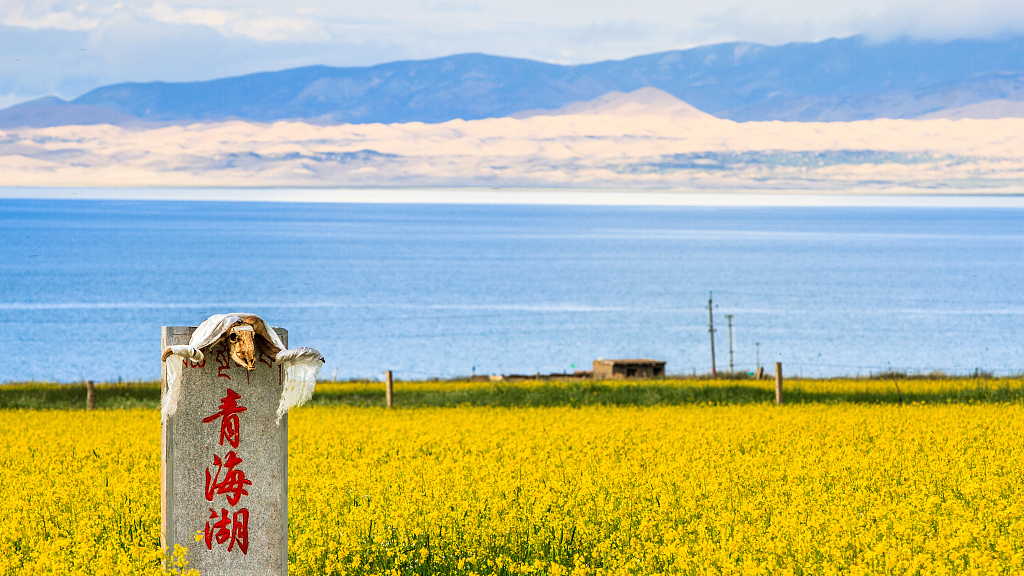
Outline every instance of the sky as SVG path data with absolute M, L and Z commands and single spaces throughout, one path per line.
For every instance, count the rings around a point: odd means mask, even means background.
M 1024 13 L 1017 0 L 679 0 L 389 0 L 382 2 L 339 0 L 299 0 L 288 2 L 261 0 L 150 1 L 0 0 L 0 108 L 48 94 L 71 99 L 101 85 L 130 81 L 192 81 L 307 65 L 362 66 L 403 59 L 425 59 L 469 51 L 570 64 L 592 62 L 721 42 L 742 41 L 775 44 L 812 41 L 863 34 L 876 42 L 898 37 L 938 40 L 993 37 L 1024 33 Z

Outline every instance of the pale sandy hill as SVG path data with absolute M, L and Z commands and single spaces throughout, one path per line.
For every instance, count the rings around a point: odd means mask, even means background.
M 626 117 L 649 115 L 669 117 L 679 119 L 714 119 L 715 117 L 700 110 L 662 90 L 651 87 L 646 87 L 627 93 L 612 91 L 592 100 L 572 103 L 554 110 L 532 110 L 520 112 L 512 115 L 513 118 L 522 119 L 539 116 L 596 115 L 602 114 Z
M 1002 99 L 991 100 L 938 111 L 917 117 L 921 120 L 930 119 L 939 119 L 943 118 L 956 120 L 969 119 L 1024 118 L 1024 101 L 1015 101 Z
M 851 189 L 945 191 L 983 190 L 987 193 L 1024 193 L 1024 118 L 985 119 L 881 120 L 819 123 L 783 122 L 735 122 L 706 115 L 659 91 L 649 89 L 628 94 L 610 94 L 572 112 L 538 114 L 522 119 L 508 117 L 439 123 L 316 125 L 299 122 L 260 124 L 237 121 L 135 130 L 106 125 L 0 130 L 0 186 L 159 186 L 460 187 L 606 187 L 691 189 L 796 189 L 839 191 Z

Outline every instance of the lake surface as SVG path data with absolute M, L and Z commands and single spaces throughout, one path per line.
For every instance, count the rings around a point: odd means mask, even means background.
M 158 379 L 160 325 L 196 325 L 214 312 L 252 312 L 290 331 L 291 344 L 318 347 L 328 359 L 320 377 L 379 377 L 389 368 L 401 379 L 477 374 L 555 372 L 588 369 L 594 358 L 645 357 L 666 360 L 669 373 L 710 372 L 707 295 L 714 290 L 717 363 L 721 371 L 730 366 L 726 314 L 732 314 L 735 369 L 753 371 L 759 346 L 761 365 L 782 361 L 787 373 L 810 375 L 864 374 L 886 370 L 1019 373 L 1024 369 L 1024 211 L 1018 208 L 697 207 L 265 203 L 1 199 L 0 204 L 0 381 Z

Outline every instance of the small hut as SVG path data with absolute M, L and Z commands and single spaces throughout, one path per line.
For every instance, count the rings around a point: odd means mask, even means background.
M 647 378 L 664 377 L 666 362 L 648 359 L 619 359 L 615 360 L 605 359 L 598 359 L 593 361 L 593 379 Z

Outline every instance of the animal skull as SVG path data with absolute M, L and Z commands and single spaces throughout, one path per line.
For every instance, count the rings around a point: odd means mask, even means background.
M 253 326 L 247 324 L 239 323 L 231 328 L 228 332 L 227 337 L 230 356 L 235 362 L 244 367 L 249 371 L 254 370 L 258 355 L 256 346 L 255 333 Z
M 250 371 L 254 370 L 260 358 L 265 357 L 264 363 L 270 366 L 284 350 L 277 335 L 269 333 L 272 329 L 258 316 L 246 315 L 225 314 L 210 316 L 193 334 L 188 345 L 167 346 L 161 356 L 161 362 L 165 361 L 173 354 L 201 362 L 204 356 L 201 350 L 226 340 L 230 357 L 239 365 Z

